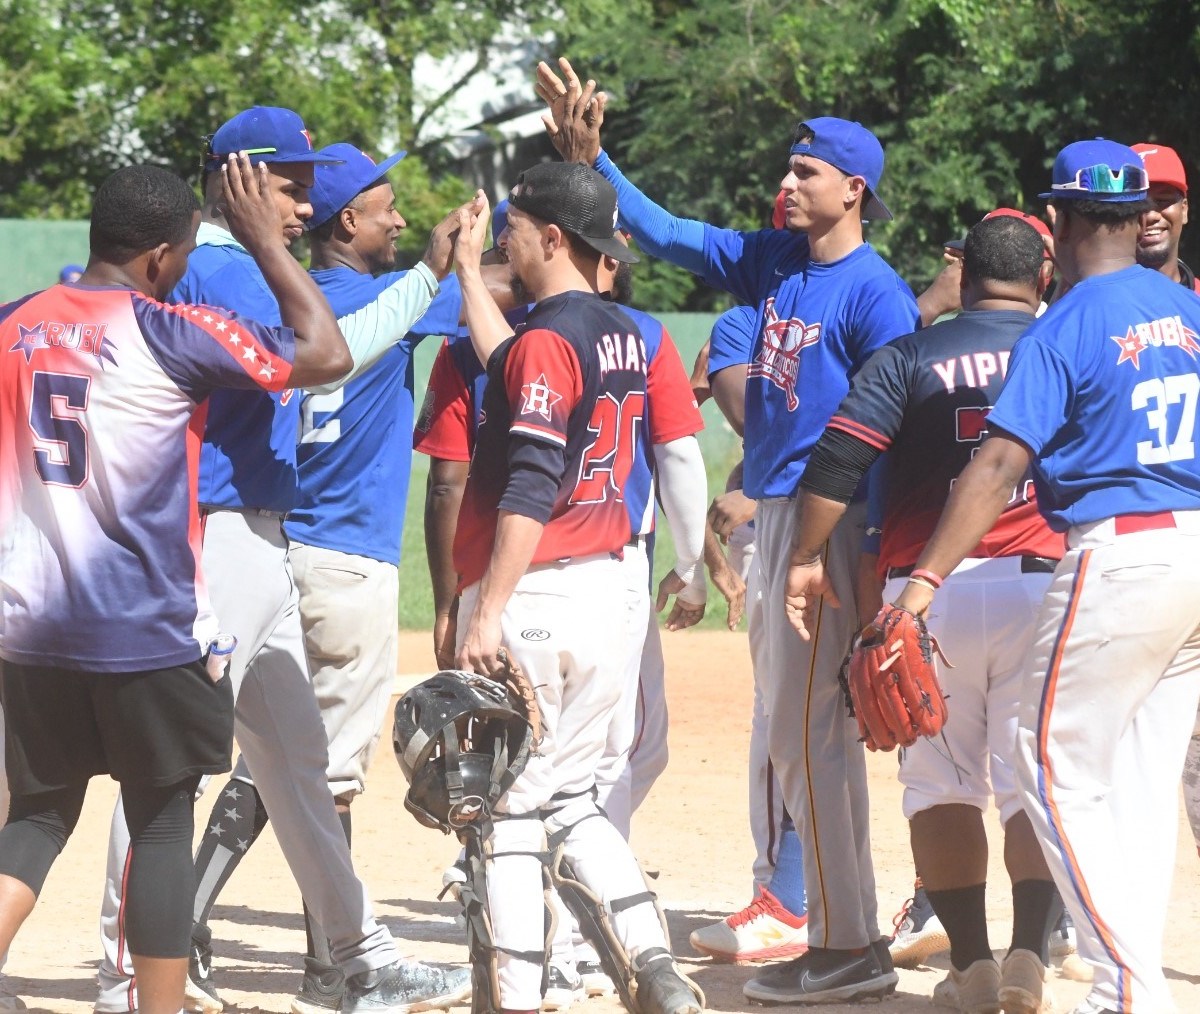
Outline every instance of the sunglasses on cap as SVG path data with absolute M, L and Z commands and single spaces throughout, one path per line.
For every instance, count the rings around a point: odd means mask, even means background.
M 200 168 L 204 170 L 208 169 L 211 163 L 216 157 L 213 147 L 215 133 L 203 135 L 204 150 Z M 243 149 L 247 155 L 275 154 L 279 150 L 275 147 L 258 147 L 260 148 Z
M 1107 163 L 1080 168 L 1076 173 L 1074 181 L 1063 183 L 1056 183 L 1051 186 L 1051 191 L 1080 191 L 1101 194 L 1111 194 L 1134 193 L 1147 190 L 1149 186 L 1148 174 L 1144 166 L 1127 164 L 1115 171 Z

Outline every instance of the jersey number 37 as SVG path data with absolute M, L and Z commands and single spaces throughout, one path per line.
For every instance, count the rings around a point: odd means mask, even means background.
M 1145 412 L 1152 439 L 1137 441 L 1137 458 L 1140 464 L 1162 464 L 1170 461 L 1189 460 L 1195 458 L 1195 445 L 1194 438 L 1197 396 L 1200 391 L 1200 375 L 1193 373 L 1149 379 L 1139 383 L 1132 390 L 1132 409 Z M 1178 425 L 1173 436 L 1169 432 L 1170 406 L 1181 404 L 1181 410 L 1178 414 Z

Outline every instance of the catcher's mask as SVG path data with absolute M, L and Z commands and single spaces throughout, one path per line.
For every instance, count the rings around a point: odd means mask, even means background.
M 466 671 L 443 670 L 413 688 L 396 703 L 393 731 L 393 746 L 398 763 L 410 785 L 404 805 L 424 825 L 448 833 L 457 832 L 492 812 L 494 804 L 527 766 L 532 734 L 529 722 L 511 704 L 504 684 Z

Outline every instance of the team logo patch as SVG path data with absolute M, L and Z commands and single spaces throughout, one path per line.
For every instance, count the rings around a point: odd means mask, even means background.
M 451 826 L 457 828 L 463 828 L 475 821 L 484 813 L 484 800 L 480 797 L 472 795 L 465 798 L 451 807 L 448 812 L 447 819 Z
M 547 421 L 551 421 L 553 408 L 563 397 L 551 389 L 548 384 L 544 372 L 537 379 L 523 385 L 522 389 L 523 403 L 519 414 L 526 415 L 537 414 Z
M 36 350 L 44 348 L 61 348 L 91 356 L 99 360 L 107 360 L 116 365 L 113 342 L 106 337 L 107 323 L 60 322 L 48 320 L 41 321 L 30 327 L 18 323 L 19 339 L 8 351 L 23 353 L 28 364 Z
M 286 406 L 291 400 L 294 394 L 294 389 L 284 389 L 280 394 L 279 402 L 281 406 Z M 264 365 L 264 370 L 270 369 L 270 373 L 266 374 L 268 378 L 276 371 Z
M 521 638 L 528 641 L 539 642 L 544 641 L 549 639 L 550 633 L 544 629 L 532 628 L 521 632 Z
M 1139 356 L 1151 348 L 1168 347 L 1179 347 L 1193 359 L 1200 350 L 1200 336 L 1184 324 L 1180 316 L 1176 315 L 1130 326 L 1124 336 L 1109 336 L 1120 348 L 1117 366 L 1129 360 L 1136 370 L 1140 370 Z
M 802 349 L 815 344 L 820 340 L 822 325 L 818 323 L 808 324 L 798 318 L 780 319 L 774 304 L 774 297 L 769 297 L 765 303 L 762 343 L 754 362 L 750 366 L 747 376 L 767 378 L 784 392 L 788 410 L 793 412 L 799 405 L 796 390 L 799 368 L 799 354 Z

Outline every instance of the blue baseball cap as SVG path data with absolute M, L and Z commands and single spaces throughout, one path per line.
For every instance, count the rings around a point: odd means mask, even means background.
M 406 156 L 406 151 L 402 151 L 378 163 L 353 144 L 343 142 L 328 145 L 315 154 L 327 160 L 317 164 L 313 185 L 310 189 L 310 199 L 314 213 L 307 223 L 308 230 L 319 227 L 341 211 L 358 194 L 382 182 L 387 172 Z
M 219 167 L 232 154 L 246 150 L 252 164 L 268 163 L 326 164 L 331 160 L 314 151 L 310 135 L 297 112 L 280 107 L 256 106 L 239 113 L 224 123 L 208 141 L 205 157 L 205 169 L 210 171 Z
M 862 219 L 891 220 L 893 215 L 876 194 L 884 169 L 884 155 L 882 147 L 874 134 L 860 123 L 833 117 L 819 117 L 802 122 L 798 126 L 790 154 L 811 156 L 831 165 L 848 175 L 865 178 L 868 194 L 862 205 Z M 800 138 L 809 133 L 813 134 L 811 140 L 801 142 Z
M 83 274 L 85 269 L 82 265 L 74 264 L 67 264 L 61 270 L 59 274 L 59 279 L 60 283 L 66 283 L 75 281 Z
M 507 198 L 497 203 L 492 213 L 491 226 L 491 235 L 493 247 L 497 246 L 499 237 L 507 226 L 508 222 L 508 214 L 509 202 Z
M 1129 146 L 1102 138 L 1070 143 L 1060 151 L 1054 162 L 1050 191 L 1037 195 L 1043 199 L 1089 200 L 1110 203 L 1123 203 L 1143 200 L 1148 193 L 1149 179 L 1142 157 Z

